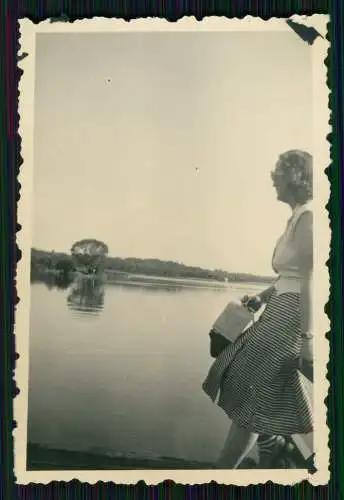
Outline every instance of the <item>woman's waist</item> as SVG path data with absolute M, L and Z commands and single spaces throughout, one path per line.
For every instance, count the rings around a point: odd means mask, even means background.
M 301 293 L 302 278 L 300 275 L 286 274 L 280 274 L 275 284 L 275 288 L 278 295 L 282 293 Z

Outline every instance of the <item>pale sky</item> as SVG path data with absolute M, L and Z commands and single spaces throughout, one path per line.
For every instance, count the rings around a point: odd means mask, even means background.
M 284 229 L 290 210 L 277 201 L 269 175 L 279 154 L 288 149 L 300 148 L 312 151 L 311 48 L 290 31 L 277 33 L 194 33 L 39 34 L 37 38 L 36 63 L 34 193 L 34 224 L 33 247 L 46 250 L 69 251 L 76 239 L 95 238 L 107 242 L 110 256 L 167 259 L 207 268 L 221 268 L 228 271 L 271 274 L 271 257 L 276 239 Z

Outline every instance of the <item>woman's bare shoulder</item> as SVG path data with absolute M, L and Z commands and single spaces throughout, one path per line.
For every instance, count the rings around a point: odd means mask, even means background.
M 308 229 L 312 229 L 313 223 L 313 212 L 311 209 L 307 209 L 300 215 L 296 223 L 295 228 L 296 232 L 310 231 Z

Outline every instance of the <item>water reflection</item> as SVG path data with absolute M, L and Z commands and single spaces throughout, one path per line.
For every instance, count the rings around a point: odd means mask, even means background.
M 42 273 L 38 274 L 36 273 L 31 276 L 31 282 L 34 283 L 39 282 L 43 282 L 49 290 L 56 288 L 62 290 L 67 290 L 74 281 L 73 275 L 70 273 Z
M 71 290 L 67 298 L 67 304 L 70 309 L 79 313 L 86 314 L 90 316 L 97 316 L 102 310 L 104 306 L 104 284 L 102 280 L 94 277 L 87 277 L 83 276 L 75 279 L 72 285 Z

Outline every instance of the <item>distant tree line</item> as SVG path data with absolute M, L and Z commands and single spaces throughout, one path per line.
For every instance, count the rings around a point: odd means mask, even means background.
M 189 266 L 173 261 L 164 261 L 156 259 L 123 258 L 106 256 L 102 266 L 105 272 L 108 271 L 132 274 L 139 274 L 163 277 L 213 280 L 217 281 L 242 282 L 267 282 L 271 281 L 271 277 L 261 276 L 245 273 L 230 273 L 219 269 L 211 270 L 203 269 L 199 267 Z M 75 261 L 72 256 L 65 253 L 49 252 L 36 249 L 32 249 L 31 256 L 31 272 L 32 276 L 36 273 L 51 271 L 57 271 L 63 273 L 68 273 L 76 271 Z
M 35 249 L 31 249 L 31 268 L 43 270 L 52 270 L 67 271 L 71 271 L 75 270 L 75 265 L 71 255 L 65 253 L 57 252 L 51 251 L 53 252 L 44 251 Z

